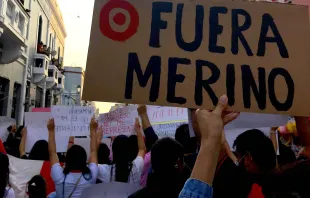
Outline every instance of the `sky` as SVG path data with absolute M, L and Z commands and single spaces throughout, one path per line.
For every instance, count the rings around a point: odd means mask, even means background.
M 90 33 L 94 2 L 94 0 L 58 0 L 59 5 L 63 15 L 64 20 L 67 33 L 65 44 L 64 66 L 72 66 L 86 68 L 86 64 Z M 114 105 L 114 103 L 99 103 L 95 103 L 102 113 L 110 111 L 110 107 Z

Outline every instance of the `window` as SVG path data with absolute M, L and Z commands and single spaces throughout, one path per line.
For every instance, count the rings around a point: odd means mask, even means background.
M 58 48 L 58 60 L 60 60 L 60 55 L 61 51 L 59 50 L 61 50 L 59 46 Z
M 7 79 L 0 77 L 0 116 L 6 116 L 7 110 L 8 101 L 9 87 L 10 81 Z
M 48 77 L 53 77 L 54 75 L 54 70 L 50 69 L 48 69 Z
M 52 41 L 52 33 L 50 33 L 49 40 L 49 46 L 52 50 L 53 49 L 51 45 Z
M 62 84 L 62 78 L 58 78 L 58 84 Z
M 20 13 L 19 14 L 19 20 L 18 27 L 22 35 L 24 35 L 24 30 L 25 20 L 24 16 Z
M 42 68 L 43 68 L 43 59 L 36 59 L 35 62 L 35 67 Z

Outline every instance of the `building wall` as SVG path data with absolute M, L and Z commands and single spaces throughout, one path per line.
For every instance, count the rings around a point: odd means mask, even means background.
M 64 67 L 65 85 L 65 89 L 67 92 L 63 94 L 63 96 L 62 100 L 64 105 L 67 105 L 68 103 L 68 96 L 69 96 L 73 97 L 76 101 L 76 104 L 80 105 L 81 101 L 81 95 L 83 87 L 84 79 L 84 72 L 83 68 L 79 67 Z M 77 86 L 80 86 L 81 88 L 81 89 L 80 93 L 77 93 Z

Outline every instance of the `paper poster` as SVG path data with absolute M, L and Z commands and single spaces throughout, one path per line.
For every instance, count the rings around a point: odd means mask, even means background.
M 79 145 L 85 149 L 87 155 L 87 159 L 89 159 L 90 151 L 90 137 L 85 137 L 87 138 L 75 138 L 74 140 L 74 144 Z
M 128 196 L 141 189 L 142 188 L 138 185 L 137 185 L 126 183 L 114 182 L 110 182 L 112 183 L 104 183 L 92 185 L 92 186 L 82 191 L 81 197 L 96 198 L 127 198 Z
M 83 100 L 100 101 L 167 106 L 178 106 L 190 108 L 201 108 L 210 109 L 217 103 L 220 96 L 224 94 L 228 96 L 231 109 L 242 112 L 251 112 L 310 116 L 310 108 L 308 104 L 310 100 L 310 92 L 304 87 L 310 83 L 310 59 L 309 24 L 308 7 L 290 4 L 244 1 L 202 0 L 192 1 L 184 0 L 174 1 L 170 0 L 160 1 L 155 0 L 145 1 L 123 0 L 118 1 L 108 0 L 95 0 L 92 25 L 83 93 Z M 100 86 L 100 91 L 94 89 L 94 85 Z
M 166 137 L 175 138 L 175 133 L 177 128 L 183 124 L 188 124 L 188 122 L 172 122 L 174 123 L 170 123 L 162 124 L 152 125 L 153 128 L 158 137 L 158 138 L 162 138 Z
M 89 126 L 91 119 L 94 115 L 94 108 L 92 107 L 80 106 L 52 106 L 52 115 L 55 121 L 56 129 L 55 127 L 55 132 L 61 136 L 87 136 L 90 134 L 89 130 Z
M 137 110 L 137 105 L 130 105 L 132 106 L 127 106 L 105 114 L 100 114 L 98 119 L 98 123 L 102 126 L 104 136 L 116 136 L 122 134 L 126 135 L 130 135 L 135 134 L 134 130 L 134 126 L 135 118 L 139 116 Z M 183 123 L 188 122 L 188 118 L 187 109 L 183 108 L 171 107 L 147 106 L 147 111 L 150 122 L 154 128 L 156 133 L 161 137 L 166 136 L 164 135 L 170 136 L 174 136 L 173 129 L 175 133 L 176 127 Z
M 8 134 L 7 128 L 12 125 L 15 124 L 16 126 L 16 120 L 12 118 L 4 116 L 0 116 L 0 137 L 3 143 L 4 142 L 5 142 L 7 138 Z
M 47 126 L 48 120 L 52 118 L 52 116 L 50 112 L 25 112 L 25 125 L 27 128 L 27 134 L 26 145 L 25 149 L 28 154 L 31 150 L 34 144 L 39 140 L 44 140 L 48 141 L 48 131 Z M 55 133 L 56 147 L 56 151 L 59 152 L 66 152 L 67 150 L 68 142 L 69 138 L 67 137 L 60 136 L 59 134 Z

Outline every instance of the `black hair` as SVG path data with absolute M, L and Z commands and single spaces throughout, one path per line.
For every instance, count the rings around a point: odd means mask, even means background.
M 89 181 L 92 177 L 90 170 L 87 165 L 87 154 L 84 148 L 78 145 L 73 145 L 67 152 L 65 160 L 65 167 L 63 171 L 63 173 L 67 176 L 72 170 L 76 170 L 81 171 L 84 178 L 84 179 Z
M 132 167 L 132 161 L 130 158 L 130 142 L 128 137 L 123 135 L 118 135 L 114 140 L 112 145 L 113 159 L 113 165 L 111 169 L 111 179 L 112 181 L 113 169 L 114 164 L 115 166 L 115 181 L 127 183 L 128 182 L 128 178 L 130 174 Z
M 137 137 L 136 135 L 133 135 L 129 136 L 129 150 L 130 148 L 129 157 L 130 161 L 132 161 L 137 157 L 138 151 L 139 150 L 138 147 L 138 142 Z
M 10 133 L 12 129 L 12 128 L 11 124 L 8 128 L 7 126 L 7 129 Z
M 9 159 L 7 155 L 3 153 L 0 152 L 0 197 L 4 197 L 5 192 L 9 181 Z
M 153 172 L 148 176 L 147 182 L 147 186 L 151 188 L 157 189 L 167 195 L 167 197 L 177 197 L 181 190 L 186 180 L 185 176 L 178 166 L 182 164 L 178 163 L 182 161 L 184 154 L 183 149 L 180 143 L 173 139 L 166 137 L 168 138 L 163 138 L 157 141 L 153 146 L 151 150 L 151 160 Z
M 156 173 L 161 174 L 161 173 L 165 174 L 175 170 L 178 160 L 183 159 L 184 154 L 183 149 L 180 143 L 177 142 L 177 141 L 167 137 L 159 140 L 155 143 L 151 151 L 151 160 L 152 166 L 154 173 Z
M 24 125 L 20 125 L 22 126 L 19 126 L 15 133 L 15 138 L 21 138 L 22 136 L 22 131 L 24 127 Z
M 101 164 L 109 164 L 107 165 L 111 164 L 111 161 L 109 157 L 110 157 L 110 150 L 108 146 L 104 143 L 102 143 L 99 145 L 98 152 L 98 163 Z
M 271 140 L 261 131 L 257 129 L 252 129 L 246 131 L 238 136 L 234 142 L 233 146 L 236 150 L 239 155 L 243 156 L 249 153 L 251 156 L 253 160 L 258 167 L 260 171 L 265 172 L 269 172 L 273 170 L 276 166 L 276 154 Z
M 182 124 L 184 125 L 180 125 L 176 130 L 175 136 L 175 140 L 176 140 L 183 146 L 184 152 L 185 153 L 195 153 L 197 149 L 197 139 L 194 137 L 190 137 L 189 129 L 189 125 L 187 124 Z
M 29 198 L 46 198 L 46 183 L 44 179 L 41 175 L 37 175 L 33 177 L 32 178 L 28 183 L 28 189 L 27 189 L 29 196 Z
M 46 140 L 38 140 L 33 146 L 31 150 L 29 155 L 29 159 L 34 160 L 48 161 L 49 160 L 48 143 Z

